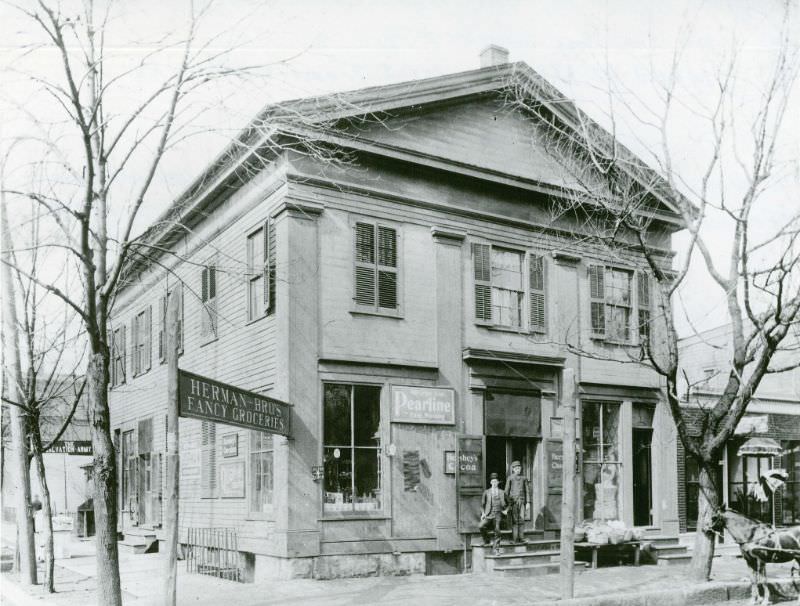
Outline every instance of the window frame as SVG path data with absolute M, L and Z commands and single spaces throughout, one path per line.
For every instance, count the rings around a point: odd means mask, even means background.
M 373 217 L 359 216 L 351 216 L 350 221 L 350 232 L 352 236 L 351 253 L 351 313 L 356 313 L 401 318 L 404 312 L 403 299 L 403 242 L 402 225 L 395 222 Z M 368 268 L 373 271 L 373 290 L 374 304 L 368 304 L 357 302 L 357 272 L 359 268 Z M 358 224 L 370 225 L 373 229 L 373 262 L 358 261 Z M 380 272 L 385 272 L 393 273 L 395 277 L 395 307 L 380 306 Z M 394 249 L 394 267 L 380 263 L 380 228 L 393 230 L 395 243 Z
M 649 341 L 652 337 L 652 288 L 650 275 L 646 272 L 624 264 L 610 264 L 597 261 L 587 265 L 587 273 L 589 308 L 589 326 L 590 336 L 592 340 L 613 345 L 632 346 L 645 346 L 645 339 Z M 620 305 L 613 301 L 609 291 L 611 280 L 611 272 L 627 272 L 629 279 L 629 305 Z M 623 340 L 609 335 L 609 307 L 623 308 L 628 310 L 627 327 L 627 338 Z M 603 297 L 597 296 L 594 277 L 592 272 L 602 268 L 602 275 Z M 596 328 L 594 306 L 602 303 L 603 331 L 599 332 Z M 648 325 L 645 330 L 642 325 L 640 312 L 645 312 L 649 314 Z M 648 299 L 646 303 L 642 300 L 643 290 L 642 284 L 644 280 L 647 287 Z
M 476 239 L 470 243 L 470 270 L 472 277 L 472 319 L 474 324 L 494 330 L 505 331 L 542 336 L 549 334 L 551 316 L 549 308 L 551 284 L 546 251 L 534 247 L 530 248 Z M 522 299 L 519 306 L 520 326 L 516 326 L 498 323 L 495 319 L 493 293 L 495 286 L 493 271 L 493 253 L 497 250 L 514 253 L 522 256 L 520 274 Z M 482 303 L 484 310 L 487 305 L 490 319 L 478 318 L 478 298 L 477 293 L 479 287 L 488 288 L 488 299 L 484 299 Z M 480 270 L 476 265 L 476 251 L 478 246 L 488 246 L 488 265 Z M 540 263 L 541 272 L 534 272 L 534 258 Z M 541 288 L 534 285 L 534 277 L 537 273 L 541 282 Z M 488 279 L 478 277 L 478 273 L 484 274 L 488 270 Z
M 126 327 L 124 323 L 111 330 L 111 387 L 115 387 L 126 383 L 126 358 L 127 354 L 126 345 Z
M 165 364 L 167 360 L 167 330 L 166 323 L 167 309 L 169 301 L 169 296 L 176 286 L 181 289 L 181 304 L 179 312 L 178 329 L 179 350 L 178 353 L 179 356 L 184 353 L 185 334 L 185 317 L 184 313 L 185 307 L 185 299 L 183 291 L 183 282 L 179 279 L 171 288 L 168 280 L 165 278 L 163 293 L 159 298 L 159 302 L 158 306 L 159 312 L 158 345 L 159 364 Z
M 351 460 L 351 468 L 355 467 L 355 449 L 375 450 L 377 455 L 378 467 L 377 489 L 380 495 L 379 508 L 356 510 L 354 501 L 350 510 L 326 510 L 325 505 L 326 480 L 324 476 L 320 486 L 321 496 L 320 503 L 321 515 L 323 519 L 387 518 L 390 506 L 387 502 L 387 495 L 386 483 L 388 482 L 385 457 L 386 440 L 384 434 L 389 424 L 384 413 L 384 400 L 387 386 L 383 383 L 375 383 L 357 382 L 345 380 L 322 380 L 321 385 L 321 407 L 322 411 L 320 427 L 320 460 L 324 461 L 326 448 L 349 448 L 352 453 Z M 350 446 L 338 445 L 328 445 L 325 439 L 325 385 L 346 386 L 350 388 Z M 378 390 L 378 426 L 377 433 L 380 444 L 376 447 L 355 445 L 354 418 L 354 407 L 355 391 L 357 387 L 373 388 Z M 355 485 L 356 480 L 355 473 L 351 473 L 351 487 Z
M 132 344 L 132 377 L 136 377 L 141 376 L 149 371 L 152 366 L 152 306 L 149 305 L 133 316 L 132 324 L 131 338 Z
M 245 323 L 255 322 L 274 313 L 276 305 L 276 262 L 277 252 L 275 242 L 275 220 L 271 217 L 267 217 L 245 232 Z M 261 232 L 260 246 L 263 256 L 263 264 L 258 267 L 255 266 L 255 255 L 250 243 L 253 238 Z M 259 301 L 259 309 L 254 311 L 251 304 L 255 300 Z M 258 292 L 253 293 L 253 287 L 261 291 L 260 296 Z M 261 287 L 253 286 L 261 280 Z
M 265 432 L 259 432 L 255 430 L 247 430 L 247 462 L 246 464 L 247 484 L 246 498 L 247 502 L 247 519 L 259 520 L 272 519 L 274 516 L 275 492 L 275 443 L 276 435 Z M 253 456 L 257 454 L 262 454 L 269 453 L 272 455 L 272 500 L 268 503 L 264 503 L 264 510 L 254 510 L 252 506 L 254 494 L 253 473 Z M 253 449 L 253 433 L 260 433 L 270 437 L 270 447 L 255 451 Z

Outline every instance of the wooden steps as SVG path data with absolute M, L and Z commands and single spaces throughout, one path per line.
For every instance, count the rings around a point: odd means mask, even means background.
M 156 531 L 152 529 L 138 528 L 134 528 L 125 529 L 124 537 L 118 544 L 118 549 L 122 552 L 137 554 L 158 552 L 158 543 Z

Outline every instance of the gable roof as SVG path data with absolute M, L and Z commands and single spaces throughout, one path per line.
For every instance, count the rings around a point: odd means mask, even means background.
M 659 202 L 664 212 L 657 213 L 659 219 L 677 231 L 684 225 L 673 200 L 684 200 L 662 177 L 583 112 L 567 97 L 524 62 L 516 62 L 440 76 L 286 101 L 266 105 L 253 119 L 185 190 L 140 238 L 169 244 L 169 235 L 178 222 L 191 222 L 192 216 L 204 216 L 225 188 L 235 186 L 236 172 L 258 157 L 276 158 L 283 150 L 304 145 L 304 141 L 414 161 L 420 155 L 363 139 L 336 126 L 344 121 L 374 119 L 380 121 L 382 117 L 401 111 L 415 111 L 490 94 L 515 91 L 554 116 L 561 125 L 576 133 L 591 132 L 593 149 L 602 155 L 619 158 L 624 171 Z M 532 181 L 530 187 L 557 195 L 559 188 Z M 508 183 L 503 176 L 480 170 L 474 175 Z M 524 185 L 524 179 L 514 179 L 514 184 Z M 454 163 L 440 168 L 457 169 Z

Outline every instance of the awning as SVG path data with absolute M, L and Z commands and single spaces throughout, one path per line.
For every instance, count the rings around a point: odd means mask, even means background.
M 737 456 L 778 456 L 782 454 L 783 450 L 780 444 L 774 439 L 766 437 L 751 437 L 738 449 Z

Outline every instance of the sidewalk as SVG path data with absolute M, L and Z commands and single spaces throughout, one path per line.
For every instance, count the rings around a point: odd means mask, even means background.
M 552 604 L 558 602 L 559 575 L 528 578 L 510 578 L 473 574 L 445 576 L 380 577 L 323 581 L 306 580 L 272 581 L 244 584 L 186 573 L 184 562 L 178 562 L 178 604 L 202 606 L 246 604 L 250 606 L 299 605 L 341 606 L 374 604 L 391 605 L 434 606 Z M 621 606 L 661 606 L 710 603 L 749 597 L 750 587 L 746 565 L 740 558 L 724 556 L 715 558 L 712 583 L 693 584 L 689 581 L 687 566 L 631 566 L 603 568 L 577 573 L 575 583 L 576 599 L 559 603 L 563 605 Z M 93 556 L 84 555 L 56 561 L 56 595 L 44 595 L 39 587 L 24 589 L 8 574 L 3 574 L 0 586 L 4 605 L 25 606 L 51 604 L 55 606 L 89 606 L 96 603 L 95 561 Z M 164 560 L 161 554 L 135 555 L 119 554 L 124 604 L 161 604 Z M 795 596 L 788 565 L 769 565 L 768 572 L 771 586 L 782 590 L 784 597 Z M 778 602 L 782 597 L 774 592 L 773 599 Z

